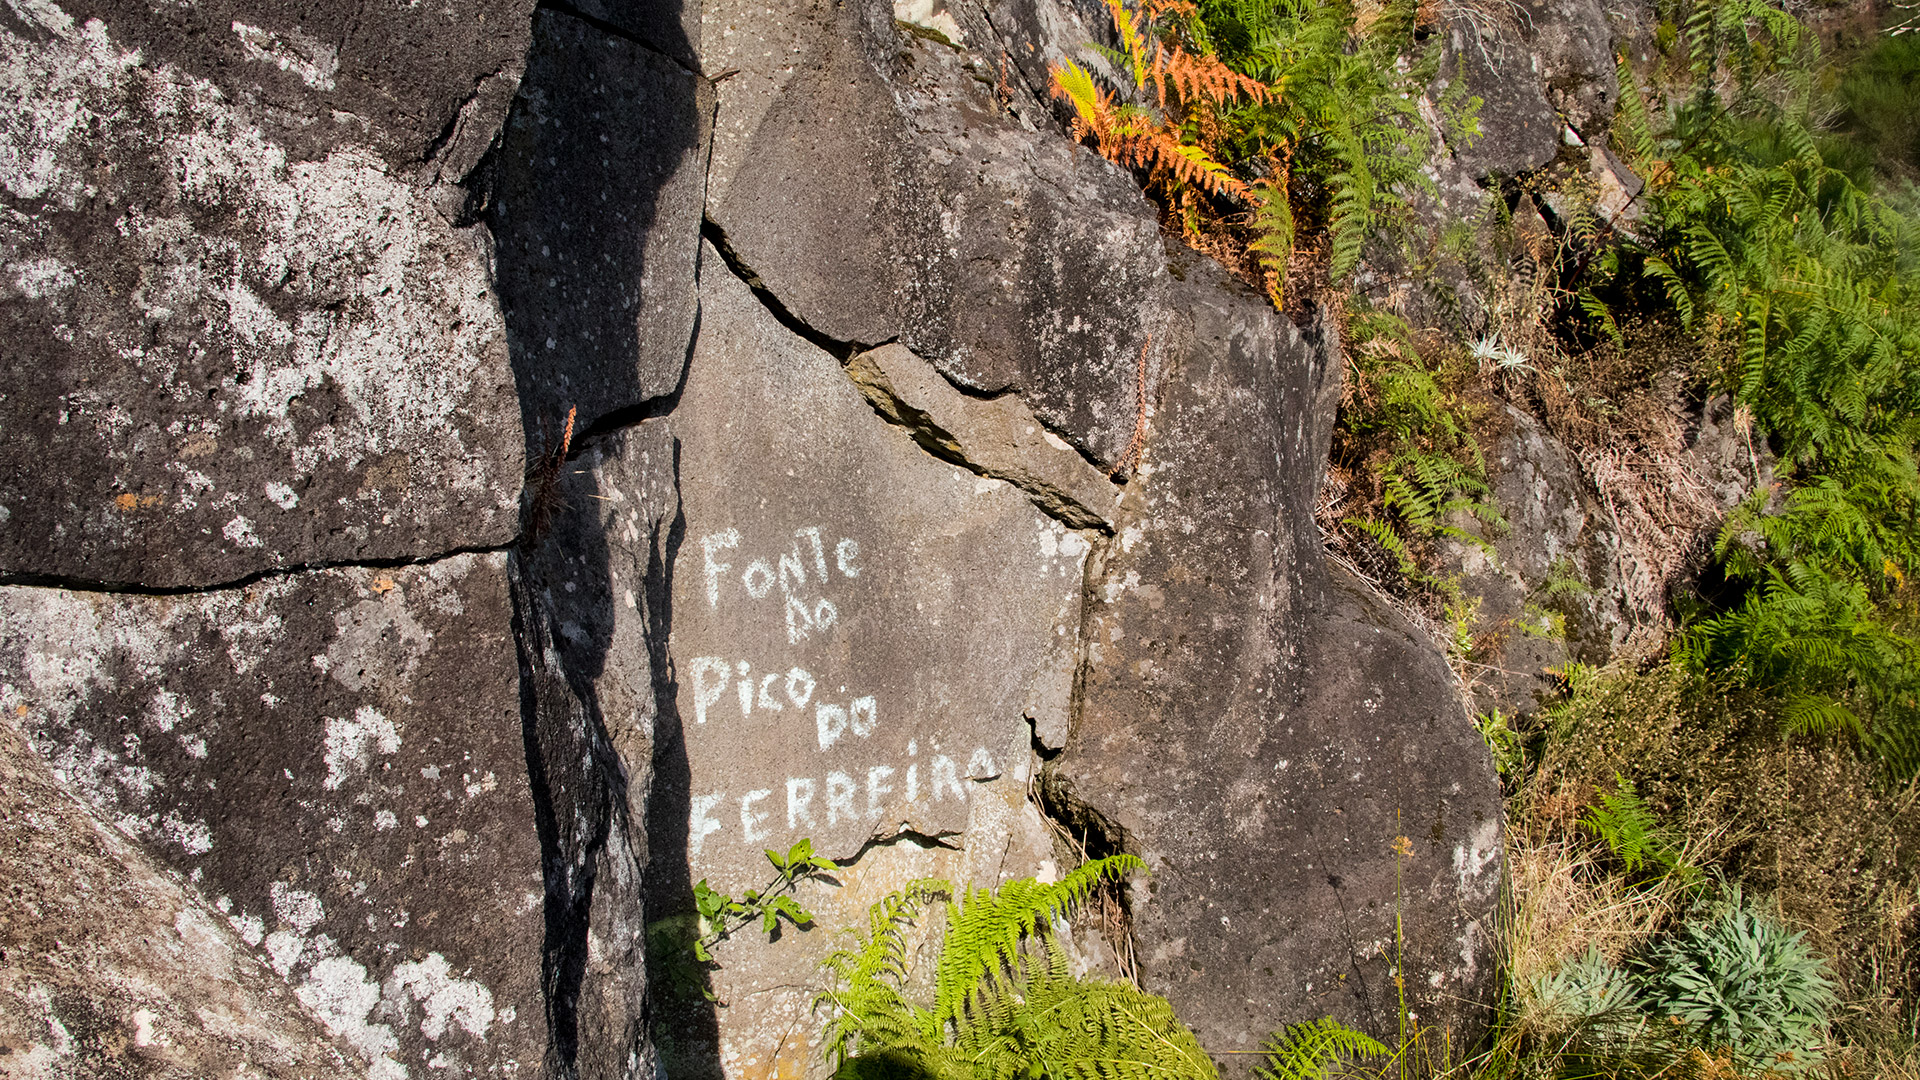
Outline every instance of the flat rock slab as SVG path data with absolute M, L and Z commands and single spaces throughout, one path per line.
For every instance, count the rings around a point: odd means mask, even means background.
M 897 22 L 888 4 L 794 5 L 778 12 L 739 0 L 706 4 L 702 59 L 707 70 L 739 69 L 719 85 L 709 216 L 723 229 L 735 255 L 793 315 L 824 337 L 871 347 L 896 339 L 964 388 L 987 394 L 1016 389 L 1044 423 L 1103 464 L 1123 454 L 1134 428 L 1137 361 L 1155 327 L 1142 315 L 1167 278 L 1156 213 L 1124 171 L 1053 132 L 1050 114 L 1015 72 L 1001 70 L 1006 48 L 978 9 L 956 5 L 932 19 L 958 32 L 960 49 Z
M 916 441 L 935 456 L 958 463 L 977 473 L 1013 483 L 1027 493 L 1045 513 L 1073 527 L 1109 531 L 1118 489 L 1069 445 L 1046 428 L 1017 395 L 1007 394 L 985 399 L 963 393 L 903 345 L 893 344 L 853 356 L 846 369 L 874 408 L 892 423 L 909 429 Z
M 16 104 L 0 116 L 0 397 L 7 417 L 0 445 L 0 574 L 160 587 L 227 583 L 270 568 L 420 556 L 501 543 L 514 535 L 523 446 L 502 324 L 483 257 L 432 208 L 422 189 L 397 177 L 346 116 L 324 155 L 300 158 L 217 83 L 148 56 L 112 22 L 78 22 L 51 3 L 31 6 L 32 22 L 0 22 L 0 94 Z
M 59 786 L 9 718 L 0 718 L 0 874 L 7 882 L 0 927 L 0 1047 L 6 1076 L 74 1080 L 106 1077 L 175 1080 L 238 1076 L 338 1080 L 366 1076 L 367 1063 L 333 1041 L 293 993 L 238 937 L 227 921 Z
M 695 280 L 713 105 L 708 83 L 657 52 L 550 9 L 539 13 L 520 96 L 502 137 L 489 220 L 495 237 L 500 296 L 513 342 L 521 399 L 536 452 L 559 443 L 566 414 L 577 407 L 580 431 L 608 412 L 672 393 L 681 384 L 697 310 Z
M 861 923 L 866 903 L 928 871 L 989 883 L 1033 873 L 1048 847 L 1037 814 L 1026 802 L 1032 736 L 1027 714 L 1067 705 L 1049 691 L 1075 654 L 1086 538 L 1040 513 L 1020 489 L 937 460 L 874 412 L 836 360 L 788 331 L 715 261 L 702 280 L 702 330 L 683 397 L 675 415 L 685 533 L 673 569 L 671 648 L 687 774 L 681 811 L 692 878 L 736 895 L 765 885 L 770 868 L 761 851 L 809 838 L 823 855 L 859 859 L 837 890 L 823 885 L 803 895 L 829 932 L 787 933 L 771 948 L 746 930 L 726 945 L 715 989 L 726 1002 L 719 1059 L 730 1076 L 772 1075 L 774 1059 L 803 1050 L 811 1022 L 804 998 L 837 927 Z
M 510 638 L 504 555 L 464 555 L 401 570 L 333 570 L 271 578 L 244 589 L 174 597 L 138 597 L 24 587 L 0 588 L 0 705 L 22 726 L 67 788 L 214 899 L 235 933 L 263 956 L 336 1036 L 368 1058 L 381 1079 L 430 1075 L 434 1060 L 477 1077 L 537 1068 L 547 1042 L 539 978 L 542 934 L 540 858 L 525 779 L 515 660 Z

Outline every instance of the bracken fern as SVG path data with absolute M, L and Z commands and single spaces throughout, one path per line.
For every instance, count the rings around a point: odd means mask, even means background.
M 1045 1077 L 1063 1080 L 1217 1080 L 1213 1065 L 1165 1000 L 1126 983 L 1077 978 L 1069 973 L 1067 951 L 1053 927 L 1097 888 L 1145 865 L 1132 856 L 1120 855 L 1088 862 L 1052 884 L 1026 879 L 960 893 L 945 905 L 946 937 L 937 966 L 930 1008 L 908 998 L 904 931 L 930 898 L 954 894 L 946 882 L 925 881 L 882 900 L 870 910 L 868 933 L 858 949 L 838 950 L 824 962 L 836 985 L 816 1000 L 831 1009 L 826 1045 L 842 1080 L 885 1077 L 937 1080 L 1012 1080 L 1016 1077 Z

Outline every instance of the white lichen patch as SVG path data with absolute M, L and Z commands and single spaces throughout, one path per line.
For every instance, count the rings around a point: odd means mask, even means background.
M 268 499 L 283 510 L 291 510 L 297 507 L 299 500 L 299 495 L 289 485 L 275 481 L 263 485 L 264 492 Z
M 372 706 L 360 706 L 351 718 L 326 718 L 325 763 L 329 772 L 322 785 L 329 791 L 338 790 L 349 778 L 365 774 L 368 770 L 372 753 L 393 754 L 402 746 L 402 740 L 394 724 Z
M 369 979 L 366 968 L 350 957 L 337 955 L 324 958 L 315 964 L 295 990 L 295 996 L 312 1011 L 332 1033 L 360 1051 L 372 1063 L 367 1076 L 372 1080 L 406 1080 L 408 1070 L 390 1057 L 400 1047 L 390 1025 L 370 1022 L 370 1016 L 381 1001 L 380 987 Z
M 453 975 L 448 961 L 439 952 L 430 952 L 422 961 L 397 965 L 383 984 L 383 998 L 400 1007 L 404 1015 L 409 1001 L 421 1011 L 420 1030 L 426 1038 L 438 1042 L 453 1025 L 475 1038 L 483 1038 L 495 1018 L 492 992 L 480 982 Z
M 1501 855 L 1501 837 L 1499 821 L 1486 821 L 1475 827 L 1465 844 L 1456 845 L 1453 855 L 1453 865 L 1458 881 L 1457 888 L 1463 898 L 1469 900 L 1483 900 L 1491 896 L 1498 886 L 1497 866 Z

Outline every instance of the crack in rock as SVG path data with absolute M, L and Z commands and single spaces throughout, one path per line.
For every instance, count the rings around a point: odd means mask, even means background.
M 331 569 L 394 569 L 432 565 L 462 556 L 504 553 L 519 543 L 518 538 L 506 544 L 456 547 L 423 555 L 394 558 L 307 562 L 263 569 L 234 579 L 203 585 L 153 586 L 135 582 L 104 581 L 64 575 L 28 573 L 0 573 L 0 587 L 25 586 L 59 589 L 71 592 L 155 597 L 204 595 L 245 588 L 266 581 Z
M 1072 528 L 1112 532 L 1111 512 L 1117 489 L 1066 442 L 1048 430 L 1018 398 L 1010 393 L 983 399 L 964 394 L 913 352 L 898 343 L 854 355 L 845 366 L 848 375 L 880 416 L 905 430 L 932 455 L 984 476 L 1007 481 L 1025 491 L 1040 510 Z

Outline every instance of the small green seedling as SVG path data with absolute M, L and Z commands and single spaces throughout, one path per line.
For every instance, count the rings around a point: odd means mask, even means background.
M 834 861 L 814 854 L 811 840 L 802 838 L 784 854 L 770 849 L 764 852 L 777 874 L 764 890 L 749 890 L 738 899 L 712 889 L 704 878 L 693 889 L 699 922 L 699 932 L 692 941 L 693 954 L 699 962 L 713 962 L 712 948 L 740 928 L 758 920 L 763 933 L 774 934 L 783 916 L 797 928 L 804 929 L 813 923 L 815 917 L 790 896 L 799 882 L 819 874 L 840 869 Z

